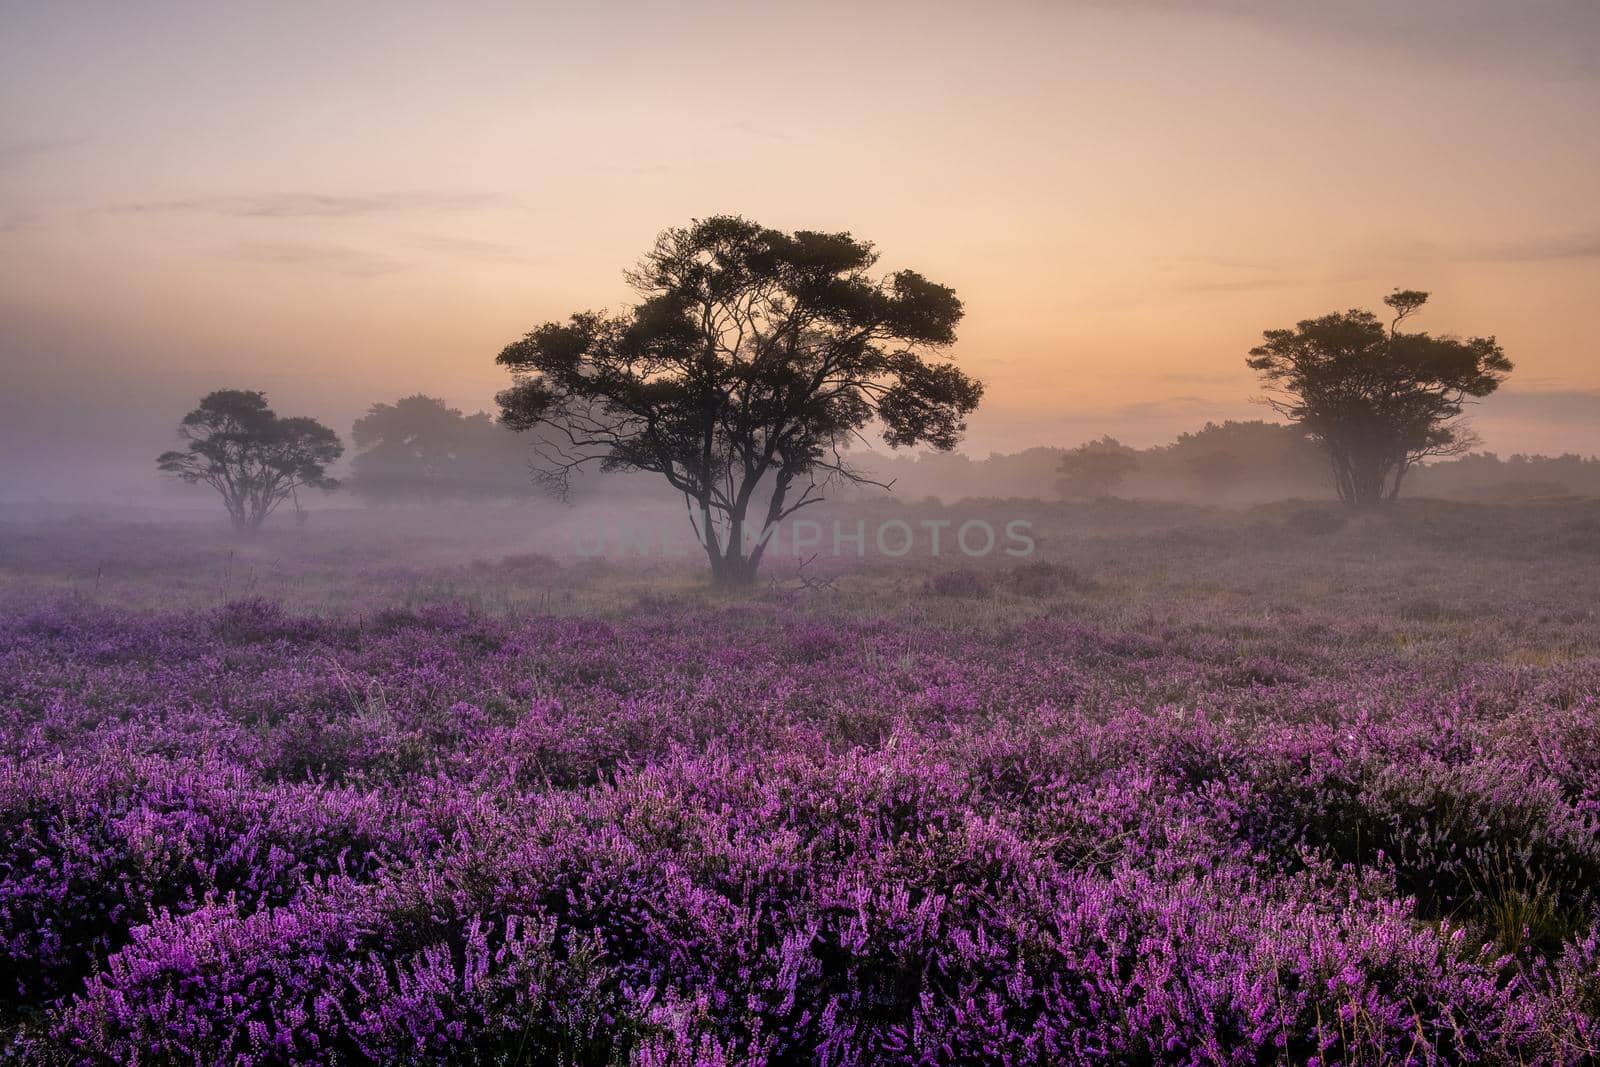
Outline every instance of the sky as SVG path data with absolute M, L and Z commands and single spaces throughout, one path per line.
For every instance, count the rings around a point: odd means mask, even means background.
M 1337 309 L 1374 306 L 1395 286 L 1433 291 L 1418 328 L 1497 336 L 1517 365 L 1510 384 L 1472 413 L 1487 449 L 1600 454 L 1600 196 L 1600 5 L 1588 0 L 1500 0 L 921 3 L 212 4 L 0 0 L 0 494 L 34 491 L 72 469 L 75 487 L 155 477 L 152 458 L 199 395 L 217 387 L 263 388 L 280 413 L 314 415 L 343 433 L 366 406 L 421 390 L 470 410 L 488 408 L 506 376 L 492 361 L 502 346 L 542 322 L 629 301 L 622 275 L 665 227 L 730 212 L 782 229 L 846 230 L 877 244 L 884 269 L 912 268 L 955 288 L 968 309 L 953 356 L 988 386 L 964 449 L 975 455 L 1112 434 L 1138 446 L 1160 443 L 1209 419 L 1268 417 L 1243 357 L 1264 330 Z

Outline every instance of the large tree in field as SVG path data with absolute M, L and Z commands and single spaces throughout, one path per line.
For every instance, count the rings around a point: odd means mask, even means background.
M 221 496 L 236 531 L 253 532 L 285 500 L 296 499 L 299 488 L 335 489 L 339 483 L 326 475 L 326 468 L 342 455 L 343 447 L 333 430 L 308 417 L 279 418 L 270 408 L 263 392 L 240 390 L 219 390 L 209 394 L 179 423 L 178 434 L 186 448 L 161 454 L 156 461 L 160 470 L 191 484 L 207 484 Z
M 1458 423 L 1466 404 L 1496 391 L 1513 367 L 1493 337 L 1464 339 L 1402 331 L 1399 326 L 1426 302 L 1428 293 L 1397 289 L 1383 301 L 1394 313 L 1387 325 L 1371 311 L 1356 309 L 1299 322 L 1295 328 L 1266 331 L 1263 344 L 1251 349 L 1247 362 L 1275 392 L 1268 401 L 1326 449 L 1339 498 L 1352 507 L 1366 508 L 1395 500 L 1407 471 L 1421 458 L 1462 454 L 1476 442 Z
M 558 492 L 580 466 L 654 472 L 683 495 L 717 583 L 737 585 L 753 581 L 771 530 L 792 513 L 817 501 L 828 480 L 871 481 L 848 464 L 842 451 L 874 421 L 891 447 L 924 444 L 940 450 L 953 449 L 982 393 L 981 385 L 935 355 L 951 343 L 963 309 L 953 291 L 907 269 L 883 277 L 871 273 L 878 257 L 872 245 L 846 233 L 780 232 L 738 217 L 718 216 L 666 231 L 627 278 L 641 300 L 621 316 L 581 312 L 565 323 L 546 323 L 504 349 L 497 360 L 512 370 L 515 384 L 499 396 L 503 421 L 514 429 L 546 428 L 535 464 Z

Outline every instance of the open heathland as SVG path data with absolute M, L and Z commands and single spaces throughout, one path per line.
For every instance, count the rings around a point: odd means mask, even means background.
M 1030 558 L 770 561 L 765 580 L 741 595 L 708 591 L 692 561 L 556 558 L 516 542 L 517 512 L 401 535 L 407 518 L 321 515 L 308 530 L 270 530 L 240 547 L 209 525 L 15 519 L 0 531 L 0 1005 L 6 1059 L 37 1063 L 247 1064 L 466 1063 L 544 1064 L 1585 1063 L 1600 1049 L 1600 508 L 1572 501 L 1511 508 L 1419 502 L 1357 521 L 1309 504 L 1226 512 L 1153 505 L 1034 506 L 1040 550 Z

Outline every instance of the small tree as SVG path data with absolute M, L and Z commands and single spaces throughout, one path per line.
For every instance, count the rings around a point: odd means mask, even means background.
M 1139 465 L 1137 452 L 1109 435 L 1098 440 L 1087 442 L 1063 454 L 1059 468 L 1061 493 L 1068 498 L 1097 498 L 1109 496 Z
M 1466 403 L 1496 391 L 1513 366 L 1493 337 L 1462 339 L 1399 331 L 1400 324 L 1427 302 L 1427 292 L 1396 290 L 1383 301 L 1395 314 L 1386 327 L 1373 312 L 1357 309 L 1299 322 L 1295 328 L 1266 331 L 1263 344 L 1252 349 L 1246 362 L 1275 390 L 1268 402 L 1326 448 L 1339 498 L 1352 507 L 1366 508 L 1395 500 L 1409 467 L 1425 457 L 1458 455 L 1471 449 L 1476 440 L 1457 424 Z
M 255 532 L 278 505 L 291 498 L 298 509 L 297 489 L 308 487 L 333 490 L 339 483 L 325 474 L 326 468 L 344 452 L 336 433 L 309 417 L 280 418 L 268 407 L 265 395 L 259 391 L 219 390 L 204 397 L 197 408 L 184 417 L 177 431 L 187 448 L 163 453 L 157 460 L 158 468 L 188 483 L 209 485 L 221 496 L 236 531 Z
M 948 363 L 926 358 L 951 343 L 963 310 L 953 291 L 907 269 L 881 278 L 870 273 L 878 258 L 873 246 L 846 233 L 779 232 L 738 217 L 718 216 L 666 231 L 627 279 L 642 300 L 622 316 L 578 313 L 566 323 L 546 323 L 504 349 L 497 361 L 512 371 L 515 384 L 499 396 L 503 422 L 518 431 L 541 427 L 553 432 L 534 447 L 539 474 L 560 493 L 580 466 L 653 472 L 682 494 L 718 584 L 752 583 L 771 532 L 784 518 L 817 501 L 829 479 L 872 483 L 844 460 L 843 449 L 876 419 L 890 447 L 925 444 L 940 450 L 953 449 L 981 395 L 981 385 Z

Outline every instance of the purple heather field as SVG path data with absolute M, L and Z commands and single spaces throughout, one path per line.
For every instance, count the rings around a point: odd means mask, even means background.
M 207 521 L 108 516 L 8 517 L 0 528 L 0 1059 L 31 1064 L 629 1064 L 658 1067 L 806 1064 L 1582 1064 L 1600 1047 L 1600 505 L 1573 501 L 1504 505 L 1404 501 L 1389 514 L 1348 520 L 1327 507 L 1287 504 L 1228 510 L 1148 503 L 1020 504 L 1039 541 L 1031 557 L 770 560 L 754 593 L 712 592 L 694 562 L 552 552 L 526 509 L 451 516 L 330 511 L 235 542 Z

